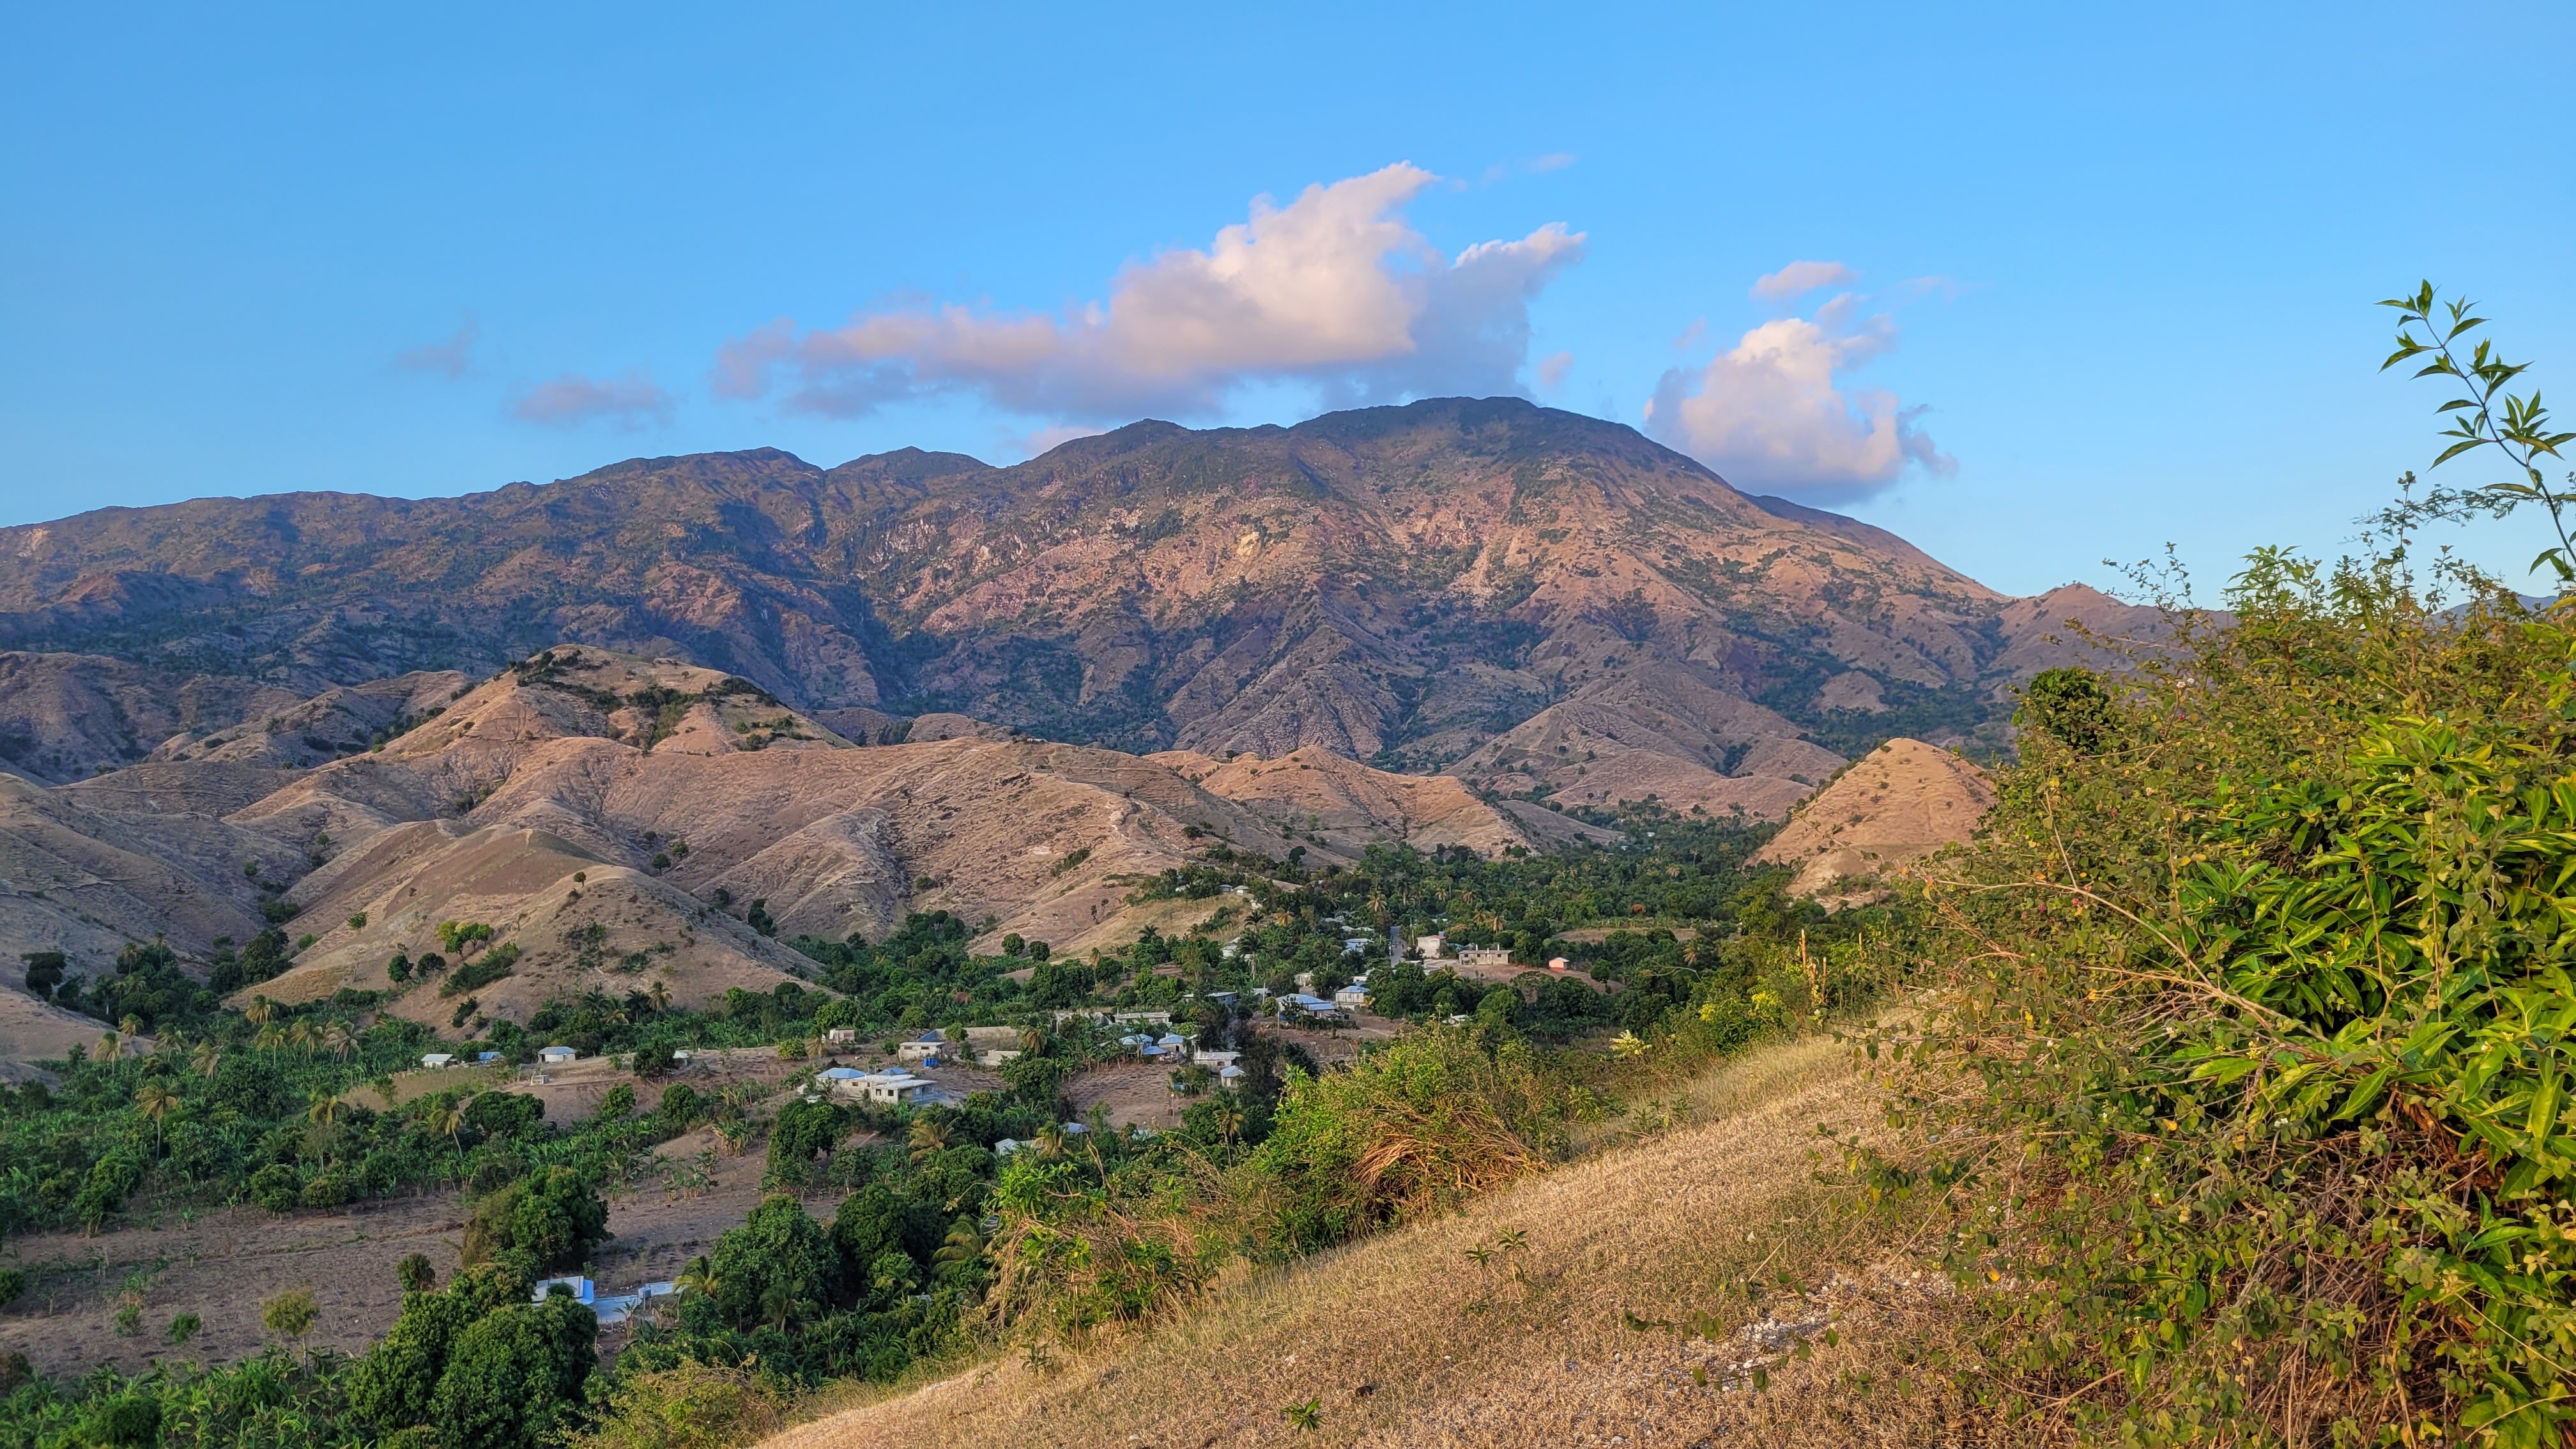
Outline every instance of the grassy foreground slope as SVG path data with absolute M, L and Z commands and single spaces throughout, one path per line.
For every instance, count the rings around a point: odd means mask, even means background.
M 1913 1223 L 1855 1198 L 1826 1137 L 1874 1132 L 1878 1115 L 1841 1046 L 1811 1038 L 1758 1051 L 1693 1083 L 1681 1114 L 1695 1119 L 1483 1198 L 1463 1212 L 1380 1234 L 1278 1271 L 1245 1277 L 1153 1332 L 1052 1362 L 1000 1361 L 793 1429 L 769 1441 L 769 1449 L 876 1449 L 880 1446 L 1317 1444 L 1496 1445 L 1759 1443 L 1910 1444 L 1937 1437 L 1950 1415 L 1942 1374 L 1921 1372 L 1923 1346 L 1940 1341 L 1948 1282 L 1874 1266 L 1902 1259 Z M 1311 1430 L 1289 1411 L 1311 1404 Z

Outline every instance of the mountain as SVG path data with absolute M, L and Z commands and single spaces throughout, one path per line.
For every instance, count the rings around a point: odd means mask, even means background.
M 1512 400 L 1442 400 L 1327 415 L 1296 426 L 1194 431 L 1152 421 L 1076 441 L 1014 468 L 910 449 L 821 469 L 778 450 L 629 461 L 563 482 L 429 501 L 324 492 L 110 510 L 0 531 L 1 679 L 31 681 L 0 692 L 0 764 L 41 782 L 74 779 L 224 732 L 280 742 L 276 763 L 304 764 L 393 727 L 450 671 L 474 679 L 562 640 L 686 662 L 741 677 L 814 718 L 877 740 L 914 715 L 953 714 L 1065 743 L 1275 758 L 1309 746 L 1405 772 L 1447 771 L 1493 791 L 1603 803 L 1643 797 L 1776 817 L 1846 757 L 1893 735 L 1999 744 L 2005 683 L 2028 674 L 2067 608 L 2001 597 L 1876 528 L 1779 500 L 1752 498 L 1626 427 Z M 280 716 L 336 688 L 326 728 Z

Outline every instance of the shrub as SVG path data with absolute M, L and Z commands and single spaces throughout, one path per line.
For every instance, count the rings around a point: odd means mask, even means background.
M 274 1163 L 260 1169 L 250 1180 L 249 1189 L 252 1199 L 261 1207 L 281 1215 L 292 1211 L 301 1204 L 302 1180 L 293 1167 L 280 1163 Z
M 1275 1240 L 1291 1250 L 1308 1251 L 1339 1241 L 1372 1225 L 1444 1209 L 1540 1164 L 1552 1132 L 1545 1120 L 1547 1091 L 1522 1047 L 1508 1043 L 1489 1055 L 1466 1030 L 1442 1026 L 1423 1029 L 1355 1062 L 1350 1069 L 1316 1077 L 1293 1072 L 1271 1134 L 1254 1155 L 1248 1171 Z
M 774 1193 L 753 1210 L 744 1225 L 721 1234 L 711 1260 L 718 1283 L 716 1301 L 724 1317 L 737 1327 L 752 1327 L 778 1301 L 823 1307 L 837 1298 L 842 1276 L 840 1257 L 826 1231 L 792 1197 Z
M 669 1369 L 626 1374 L 606 1401 L 599 1424 L 580 1441 L 585 1449 L 728 1449 L 765 1440 L 784 1425 L 784 1407 L 778 1394 L 748 1369 L 688 1362 Z
M 311 1287 L 299 1287 L 278 1293 L 261 1302 L 261 1322 L 269 1331 L 291 1338 L 299 1338 L 309 1331 L 317 1315 L 316 1297 Z

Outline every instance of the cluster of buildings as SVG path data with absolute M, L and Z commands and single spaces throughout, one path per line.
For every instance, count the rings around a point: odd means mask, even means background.
M 463 1066 L 489 1066 L 502 1061 L 502 1053 L 492 1050 L 483 1050 L 474 1054 L 470 1062 L 458 1053 L 437 1052 L 426 1054 L 420 1059 L 423 1070 L 443 1070 Z M 567 1065 L 579 1059 L 579 1053 L 575 1048 L 563 1045 L 550 1045 L 537 1052 L 538 1064 L 549 1067 Z

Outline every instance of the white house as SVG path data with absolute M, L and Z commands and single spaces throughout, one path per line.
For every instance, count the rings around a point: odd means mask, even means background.
M 421 1057 L 421 1067 L 426 1070 L 443 1070 L 455 1065 L 456 1057 L 449 1053 L 430 1053 Z
M 1167 1011 L 1130 1011 L 1115 1013 L 1111 1019 L 1117 1024 L 1139 1024 L 1167 1026 L 1171 1023 L 1171 1013 Z
M 1347 953 L 1366 953 L 1375 949 L 1378 943 L 1375 937 L 1349 937 L 1344 939 L 1344 948 Z
M 593 1280 L 579 1276 L 560 1276 L 540 1280 L 533 1286 L 532 1301 L 543 1304 L 557 1286 L 566 1287 L 577 1301 L 586 1306 L 593 1306 L 597 1300 Z
M 1418 938 L 1416 945 L 1418 953 L 1425 960 L 1442 959 L 1446 944 L 1444 935 L 1436 933 Z
M 1371 999 L 1365 985 L 1355 983 L 1337 990 L 1332 1003 L 1336 1007 L 1355 1012 L 1367 1006 Z
M 1239 1081 L 1248 1074 L 1239 1065 L 1229 1064 L 1218 1070 L 1218 1076 L 1221 1082 L 1229 1086 Z
M 1471 967 L 1508 967 L 1511 963 L 1511 953 L 1509 948 L 1498 946 L 1472 946 L 1462 949 L 1460 956 L 1462 963 Z
M 1220 1069 L 1234 1065 L 1240 1058 L 1241 1052 L 1232 1050 L 1202 1050 L 1194 1054 L 1194 1063 L 1214 1069 Z
M 899 1043 L 897 1052 L 899 1060 L 905 1062 L 922 1062 L 936 1059 L 947 1044 L 944 1034 L 936 1030 L 925 1032 L 915 1039 Z
M 538 1056 L 540 1063 L 549 1066 L 556 1066 L 569 1064 L 578 1059 L 578 1053 L 574 1047 L 563 1045 L 551 1045 L 540 1050 Z
M 835 1069 L 818 1075 L 817 1080 L 826 1082 L 836 1095 L 880 1105 L 898 1105 L 915 1104 L 937 1094 L 935 1084 L 906 1070 L 870 1073 L 853 1073 L 845 1077 L 834 1074 L 848 1069 Z
M 858 1039 L 858 1032 L 853 1028 L 837 1027 L 827 1030 L 825 1037 L 827 1044 L 834 1047 L 842 1047 L 854 1045 Z

